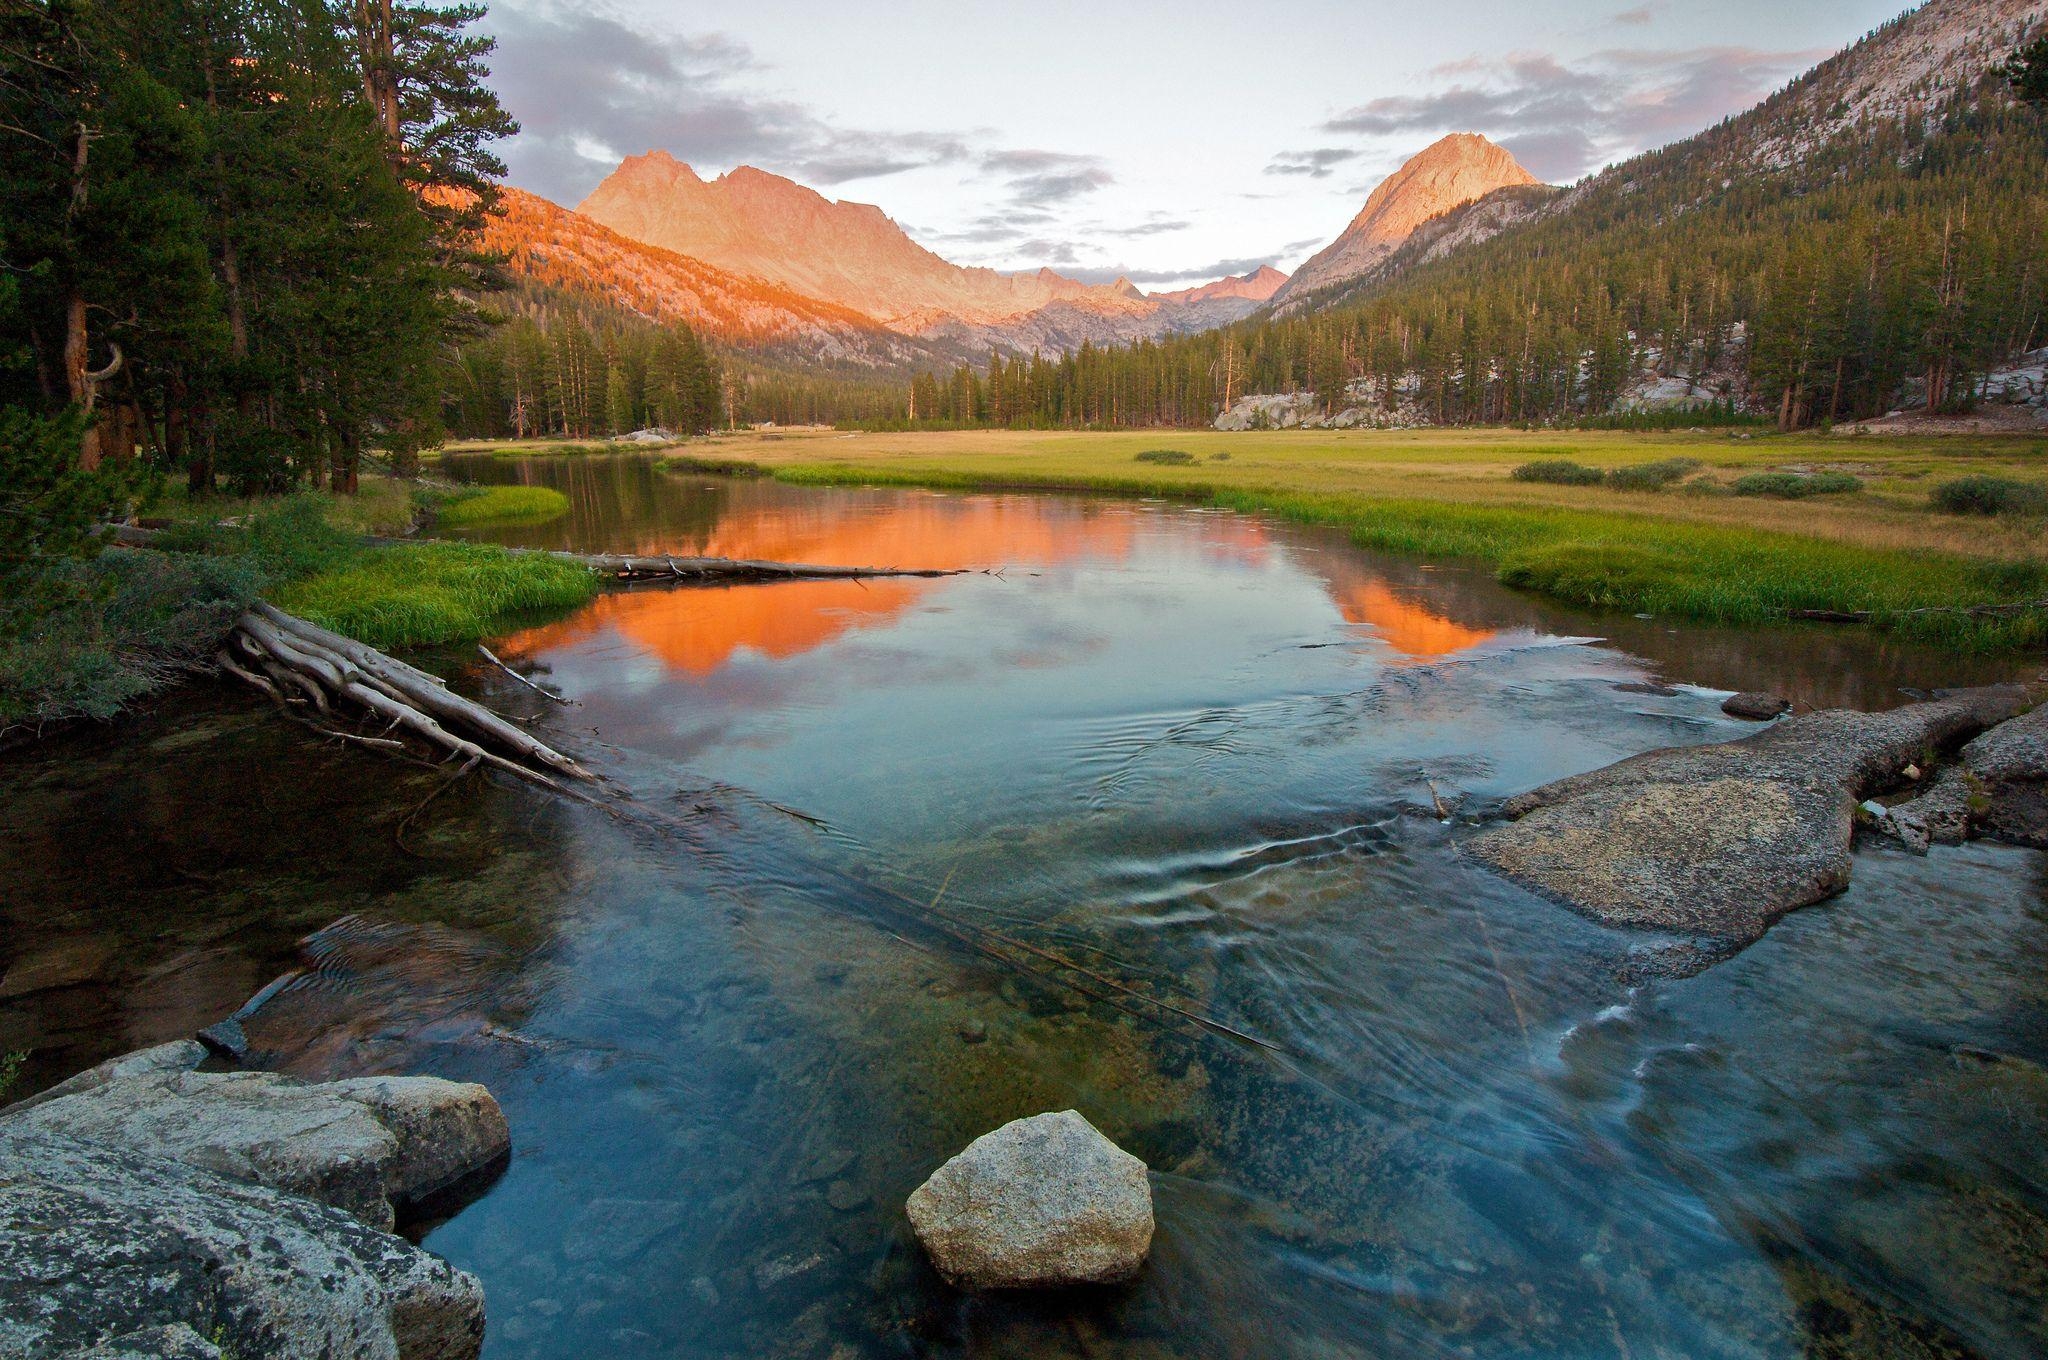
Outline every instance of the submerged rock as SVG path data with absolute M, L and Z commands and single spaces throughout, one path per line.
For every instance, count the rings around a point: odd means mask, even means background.
M 296 1194 L 345 1210 L 375 1228 L 389 1230 L 400 1206 L 426 1199 L 493 1165 L 509 1152 L 509 1132 L 497 1103 L 483 1086 L 428 1077 L 379 1077 L 308 1085 L 272 1072 L 207 1073 L 191 1070 L 203 1054 L 198 1044 L 186 1043 L 155 1048 L 94 1069 L 23 1107 L 0 1113 L 0 1127 L 67 1135 L 100 1145 L 177 1160 L 231 1178 Z
M 466 1360 L 479 1354 L 484 1328 L 483 1293 L 477 1279 L 397 1237 L 377 1230 L 342 1210 L 262 1186 L 239 1183 L 181 1161 L 98 1145 L 12 1118 L 0 1122 L 0 1356 L 319 1356 L 337 1360 Z
M 1503 810 L 1512 822 L 1491 828 L 1467 843 L 1470 854 L 1499 873 L 1611 925 L 1668 929 L 1747 944 L 1783 914 L 1841 891 L 1850 877 L 1854 808 L 1866 792 L 1897 778 L 1904 767 L 2025 710 L 2030 696 L 2018 685 L 1968 690 L 1882 713 L 1828 711 L 1788 717 L 1754 736 L 1726 743 L 1652 751 L 1509 799 Z
M 1113 1283 L 1131 1278 L 1146 1260 L 1155 1227 L 1145 1163 L 1116 1146 L 1073 1109 L 1017 1120 L 978 1138 L 910 1195 L 907 1207 L 912 1226 L 940 1274 L 954 1286 L 973 1289 L 1007 1289 Z
M 1759 692 L 1739 692 L 1724 700 L 1721 706 L 1722 711 L 1730 716 L 1749 720 L 1762 721 L 1773 719 L 1787 712 L 1791 707 L 1790 701 L 1780 696 Z

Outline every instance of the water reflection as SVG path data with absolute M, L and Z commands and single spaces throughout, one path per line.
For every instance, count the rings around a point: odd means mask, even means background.
M 2048 1129 L 2048 918 L 2041 855 L 1979 846 L 1920 859 L 1865 853 L 1846 898 L 1790 918 L 1739 959 L 1684 982 L 1631 983 L 1660 937 L 1606 930 L 1473 869 L 1429 810 L 1432 792 L 1482 801 L 1650 747 L 1743 732 L 1705 691 L 1644 692 L 1650 679 L 1880 693 L 1963 677 L 1970 666 L 1851 634 L 1696 630 L 1557 612 L 1459 566 L 1369 558 L 1332 535 L 1178 505 L 814 490 L 669 477 L 629 459 L 483 466 L 491 475 L 559 478 L 577 500 L 571 522 L 505 534 L 564 546 L 886 561 L 912 549 L 1012 570 L 936 581 L 628 592 L 507 646 L 577 701 L 552 707 L 489 669 L 455 674 L 599 767 L 660 817 L 628 820 L 479 783 L 424 805 L 434 777 L 338 751 L 242 705 L 156 719 L 138 746 L 28 763 L 0 822 L 0 1044 L 51 1045 L 63 1063 L 173 1032 L 293 963 L 308 970 L 251 1034 L 288 1071 L 423 1070 L 487 1081 L 511 1115 L 516 1157 L 496 1189 L 427 1240 L 487 1283 L 492 1360 L 586 1357 L 1169 1357 L 2006 1356 L 2048 1347 L 2038 1307 L 2048 1196 L 2035 1153 Z M 1161 1226 L 1153 1266 L 1130 1288 L 1056 1299 L 964 1298 L 940 1285 L 909 1238 L 902 1199 L 943 1157 L 1007 1118 L 1075 1106 L 1153 1166 Z M 196 945 L 240 960 L 165 1010 L 144 982 Z

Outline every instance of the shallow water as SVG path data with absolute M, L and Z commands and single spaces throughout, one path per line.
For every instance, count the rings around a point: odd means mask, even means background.
M 217 1017 L 287 966 L 308 970 L 249 1026 L 272 1061 L 307 1074 L 414 1069 L 488 1081 L 512 1118 L 516 1157 L 493 1191 L 425 1239 L 487 1283 L 492 1357 L 651 1356 L 2011 1356 L 2046 1350 L 2048 1041 L 2048 878 L 2040 854 L 1994 847 L 1859 855 L 1853 888 L 1695 978 L 1642 981 L 1668 939 L 1600 928 L 1462 862 L 1432 797 L 1476 813 L 1494 798 L 1649 747 L 1737 735 L 1720 691 L 1770 687 L 1814 703 L 1893 704 L 1901 691 L 2009 672 L 1820 628 L 1751 634 L 1554 611 L 1458 566 L 1369 558 L 1333 535 L 1181 505 L 1050 497 L 813 490 L 667 474 L 629 458 L 454 464 L 477 480 L 545 480 L 572 493 L 570 518 L 487 535 L 529 545 L 1001 570 L 942 579 L 637 589 L 494 643 L 501 656 L 577 701 L 553 707 L 486 668 L 455 675 L 588 757 L 637 802 L 624 818 L 331 750 L 236 699 L 190 693 L 127 728 L 13 756 L 0 828 L 0 1048 L 31 1046 L 34 1083 Z M 909 1237 L 901 1200 L 945 1156 L 1007 1118 L 1073 1106 L 1152 1165 L 1160 1225 L 1153 1263 L 1132 1287 L 1049 1299 L 963 1299 L 935 1281 Z

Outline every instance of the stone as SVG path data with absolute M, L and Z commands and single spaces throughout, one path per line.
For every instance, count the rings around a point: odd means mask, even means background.
M 871 1196 L 852 1182 L 845 1180 L 835 1180 L 827 1188 L 825 1194 L 826 1201 L 833 1209 L 843 1212 L 849 1212 L 868 1203 Z
M 1975 833 L 2034 848 L 2048 848 L 2048 704 L 1993 727 L 1961 747 L 1957 760 L 1940 768 L 1916 798 L 1892 807 L 1882 827 L 1916 853 L 1925 853 L 1930 844 L 1961 844 Z
M 195 1356 L 319 1356 L 334 1360 L 470 1360 L 480 1354 L 484 1327 L 483 1291 L 475 1278 L 396 1236 L 376 1230 L 340 1209 L 258 1185 L 240 1183 L 179 1160 L 99 1145 L 13 1118 L 0 1122 L 0 1356 L 124 1355 Z M 166 1349 L 123 1352 L 118 1346 L 153 1327 Z M 216 1349 L 195 1349 L 180 1326 Z
M 1146 1164 L 1118 1147 L 1075 1110 L 1018 1119 L 974 1140 L 912 1193 L 906 1206 L 913 1229 L 942 1278 L 965 1289 L 1014 1289 L 1117 1283 L 1135 1276 L 1148 1255 L 1155 1227 Z
M 2029 707 L 2030 695 L 2020 686 L 1990 686 L 1878 713 L 1827 711 L 1787 717 L 1765 730 L 1737 741 L 1652 751 L 1518 795 L 1502 806 L 1509 823 L 1489 828 L 1465 843 L 1466 852 L 1496 872 L 1612 926 L 1661 929 L 1715 937 L 1730 947 L 1751 943 L 1784 913 L 1839 892 L 1849 880 L 1856 803 L 1933 750 L 1949 748 Z
M 1791 705 L 1789 701 L 1780 696 L 1759 692 L 1739 692 L 1722 701 L 1721 709 L 1727 715 L 1748 720 L 1765 721 L 1775 718 L 1789 711 Z
M 427 1198 L 505 1158 L 510 1138 L 503 1115 L 485 1087 L 427 1077 L 382 1077 L 309 1085 L 278 1074 L 257 1072 L 209 1073 L 179 1069 L 200 1045 L 187 1043 L 150 1051 L 89 1072 L 35 1102 L 0 1113 L 0 1126 L 76 1137 L 106 1146 L 179 1161 L 231 1178 L 296 1194 L 348 1211 L 375 1229 L 391 1229 L 399 1207 Z
M 183 1323 L 160 1327 L 151 1327 L 107 1340 L 86 1349 L 66 1351 L 61 1360 L 221 1360 L 223 1354 L 218 1347 Z

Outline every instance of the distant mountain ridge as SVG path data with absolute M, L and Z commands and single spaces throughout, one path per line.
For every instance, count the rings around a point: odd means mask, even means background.
M 1022 275 L 956 265 L 916 243 L 877 206 L 833 200 L 785 178 L 745 165 L 709 181 L 663 150 L 628 158 L 577 207 L 576 214 L 625 237 L 857 313 L 896 333 L 968 350 L 1070 350 L 1084 343 L 1109 344 L 1204 329 L 1246 317 L 1283 285 L 1287 276 L 1270 267 L 1181 291 L 1147 296 L 1125 277 L 1106 284 L 1086 284 L 1046 268 Z

